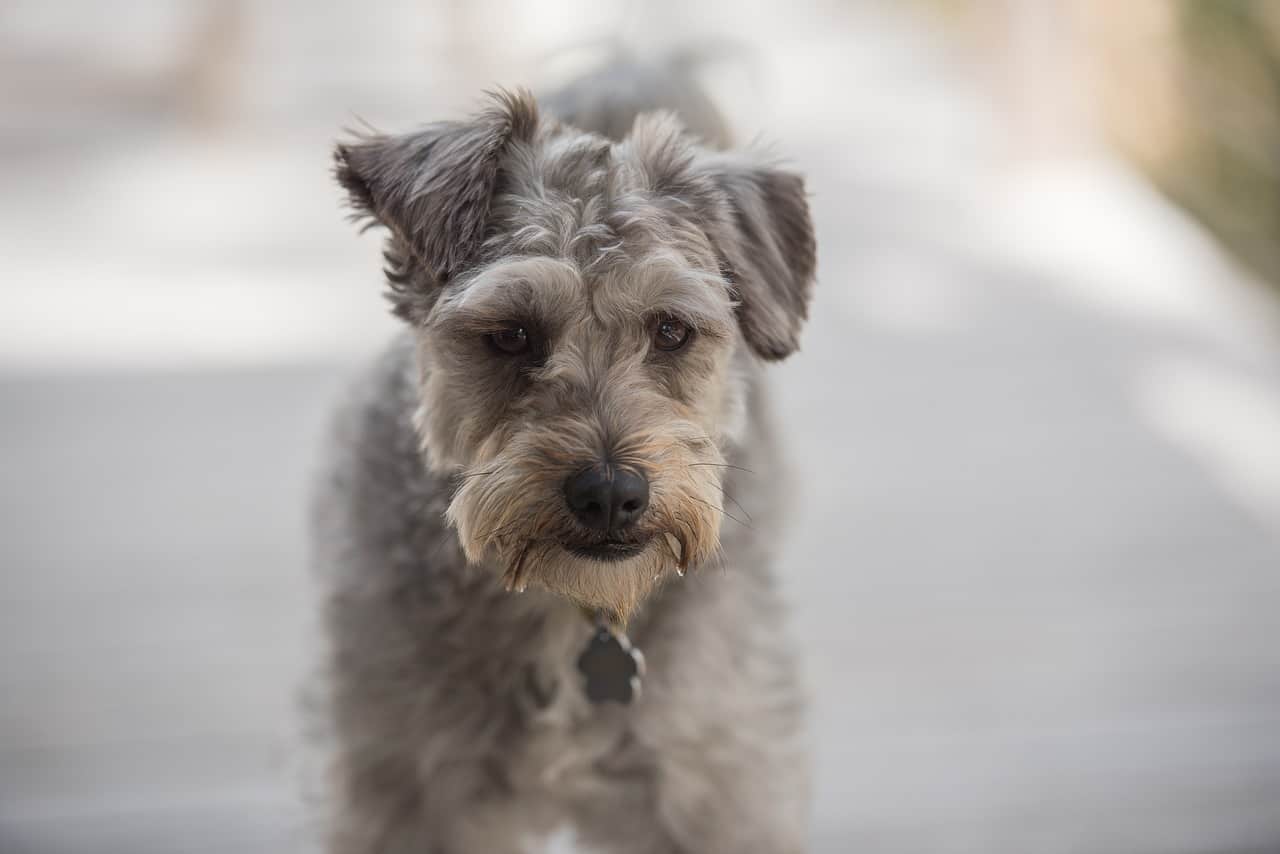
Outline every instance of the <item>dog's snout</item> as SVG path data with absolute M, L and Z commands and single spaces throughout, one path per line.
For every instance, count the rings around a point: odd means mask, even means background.
M 643 475 L 635 471 L 607 466 L 594 466 L 572 476 L 566 481 L 564 489 L 566 501 L 577 519 L 586 527 L 605 532 L 623 530 L 636 521 L 649 505 L 649 483 Z

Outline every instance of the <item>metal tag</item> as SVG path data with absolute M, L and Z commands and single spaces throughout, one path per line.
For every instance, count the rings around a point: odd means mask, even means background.
M 585 693 L 593 703 L 614 702 L 628 705 L 640 692 L 645 668 L 644 655 L 632 646 L 627 636 L 602 623 L 598 625 L 591 639 L 579 657 L 577 665 L 585 680 Z

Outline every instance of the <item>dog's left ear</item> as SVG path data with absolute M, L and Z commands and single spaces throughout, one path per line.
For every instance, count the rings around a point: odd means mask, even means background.
M 703 164 L 700 171 L 711 178 L 727 198 L 729 217 L 713 224 L 710 235 L 728 267 L 726 275 L 738 301 L 739 320 L 746 342 L 761 358 L 780 361 L 797 350 L 800 331 L 806 319 L 816 272 L 816 242 L 803 180 L 799 174 L 775 166 L 754 164 L 731 156 L 720 155 Z
M 470 121 L 438 123 L 406 135 L 372 135 L 335 148 L 335 174 L 358 215 L 384 226 L 438 284 L 468 264 L 482 240 L 501 165 L 502 155 L 513 140 L 532 140 L 538 121 L 537 106 L 529 92 L 493 93 L 491 106 Z

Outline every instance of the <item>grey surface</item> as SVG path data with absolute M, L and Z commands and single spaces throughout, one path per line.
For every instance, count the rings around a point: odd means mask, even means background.
M 156 851 L 281 850 L 267 840 L 298 839 L 301 753 L 296 747 L 308 609 L 303 537 L 305 480 L 325 405 L 335 389 L 334 371 L 298 371 L 165 376 L 68 378 L 5 382 L 0 390 L 4 580 L 0 609 L 0 851 Z

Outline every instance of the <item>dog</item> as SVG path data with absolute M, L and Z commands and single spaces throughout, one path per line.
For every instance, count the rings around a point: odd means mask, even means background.
M 762 154 L 724 150 L 725 124 L 703 94 L 675 71 L 621 64 L 539 101 L 525 91 L 496 92 L 478 114 L 401 135 L 363 134 L 336 146 L 336 176 L 359 220 L 385 230 L 387 295 L 406 328 L 355 387 L 340 413 L 316 501 L 315 546 L 329 646 L 325 680 L 332 755 L 326 839 L 330 854 L 507 854 L 569 848 L 622 854 L 792 854 L 806 849 L 808 799 L 803 692 L 772 567 L 781 524 L 784 480 L 762 379 L 764 367 L 795 352 L 815 281 L 815 240 L 803 177 Z

